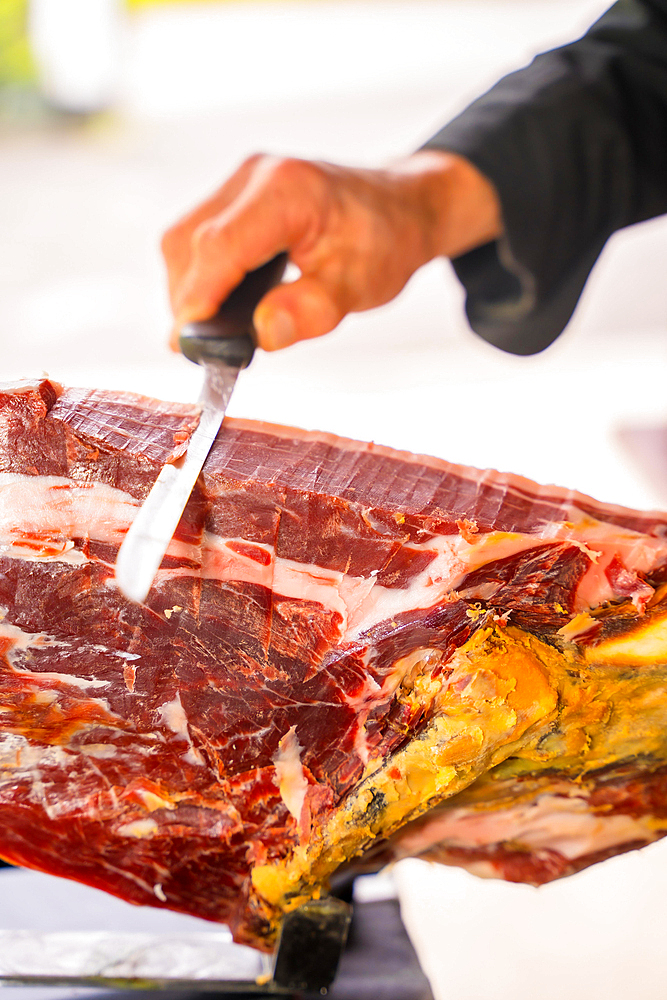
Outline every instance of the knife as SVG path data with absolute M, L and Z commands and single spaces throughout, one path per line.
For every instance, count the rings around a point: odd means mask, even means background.
M 287 253 L 281 253 L 260 268 L 248 273 L 211 319 L 186 325 L 180 335 L 180 350 L 190 360 L 204 366 L 205 374 L 203 387 L 198 402 L 202 409 L 199 423 L 191 438 L 185 456 L 164 466 L 128 531 L 119 550 L 115 567 L 116 583 L 125 597 L 137 603 L 144 603 L 208 454 L 220 428 L 240 370 L 248 366 L 254 354 L 255 336 L 252 319 L 256 306 L 269 289 L 280 282 L 288 260 Z

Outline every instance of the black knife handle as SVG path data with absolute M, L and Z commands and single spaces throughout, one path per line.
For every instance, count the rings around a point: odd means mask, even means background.
M 221 305 L 217 313 L 209 319 L 184 325 L 180 333 L 179 346 L 185 357 L 198 364 L 214 359 L 240 369 L 247 367 L 253 357 L 256 339 L 253 323 L 253 315 L 256 307 L 265 294 L 282 279 L 288 260 L 288 253 L 281 253 L 265 264 L 248 274 Z

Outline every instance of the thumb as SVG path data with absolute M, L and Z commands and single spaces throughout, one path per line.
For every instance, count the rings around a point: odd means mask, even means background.
M 255 311 L 254 322 L 259 344 L 264 350 L 273 351 L 303 340 L 321 336 L 331 331 L 342 319 L 346 313 L 335 293 L 318 278 L 303 276 L 294 282 L 280 285 L 270 291 L 262 300 Z

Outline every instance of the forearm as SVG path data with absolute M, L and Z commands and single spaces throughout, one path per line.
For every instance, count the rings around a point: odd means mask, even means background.
M 176 326 L 210 316 L 246 273 L 285 249 L 301 273 L 299 280 L 271 289 L 256 309 L 254 321 L 260 345 L 269 351 L 330 331 L 349 312 L 366 310 L 385 303 L 398 294 L 415 271 L 436 256 L 454 256 L 499 237 L 501 230 L 499 204 L 493 186 L 475 167 L 454 153 L 420 152 L 381 169 L 372 170 L 265 156 L 252 157 L 210 198 L 168 231 L 163 241 Z

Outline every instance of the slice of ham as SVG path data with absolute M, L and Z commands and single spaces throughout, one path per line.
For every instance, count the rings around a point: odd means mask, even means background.
M 283 912 L 314 894 L 339 867 L 417 854 L 518 881 L 544 882 L 667 833 L 667 535 L 667 514 L 633 511 L 513 475 L 484 472 L 322 433 L 226 420 L 144 606 L 130 605 L 114 585 L 117 549 L 162 465 L 183 455 L 198 418 L 197 410 L 129 394 L 65 389 L 47 379 L 0 388 L 0 854 L 10 861 L 84 881 L 137 903 L 164 906 L 230 924 L 237 939 L 270 948 Z

